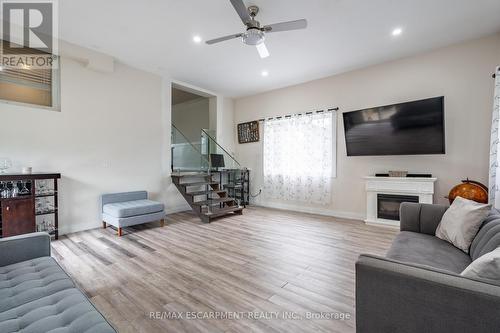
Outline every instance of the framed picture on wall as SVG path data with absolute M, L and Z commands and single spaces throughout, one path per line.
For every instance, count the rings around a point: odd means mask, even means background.
M 240 144 L 245 143 L 257 142 L 260 140 L 259 133 L 259 122 L 257 121 L 253 121 L 249 122 L 241 123 L 237 125 L 238 135 L 238 141 Z

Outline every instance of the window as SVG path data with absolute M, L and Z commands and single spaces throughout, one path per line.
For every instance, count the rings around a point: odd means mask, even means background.
M 331 200 L 331 180 L 336 174 L 335 166 L 336 150 L 335 134 L 336 112 L 323 112 L 314 114 L 300 115 L 266 121 L 264 125 L 264 194 L 269 198 L 324 204 L 329 204 Z
M 0 64 L 0 101 L 19 103 L 34 105 L 58 110 L 60 103 L 59 80 L 59 69 L 58 58 L 54 58 L 53 68 L 38 68 L 26 66 L 20 67 L 10 67 Z

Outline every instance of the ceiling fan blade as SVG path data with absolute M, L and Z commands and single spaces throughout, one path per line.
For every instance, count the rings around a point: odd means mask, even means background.
M 245 5 L 242 0 L 231 0 L 231 3 L 245 25 L 250 21 L 251 21 L 251 18 Z
M 265 58 L 269 56 L 269 53 L 265 44 L 263 42 L 261 43 L 256 45 L 256 47 L 261 58 Z
M 286 31 L 292 30 L 305 29 L 307 26 L 307 21 L 306 19 L 302 19 L 300 20 L 290 21 L 278 23 L 273 24 L 264 26 L 263 29 L 268 33 Z
M 234 34 L 218 38 L 206 41 L 206 44 L 210 44 L 209 45 L 217 43 L 228 40 L 236 38 L 242 37 L 243 34 L 241 33 L 237 33 L 239 34 Z

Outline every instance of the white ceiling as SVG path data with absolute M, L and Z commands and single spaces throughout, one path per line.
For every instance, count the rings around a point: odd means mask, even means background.
M 210 46 L 193 42 L 192 37 L 199 34 L 204 40 L 243 31 L 243 25 L 228 0 L 65 0 L 59 2 L 61 38 L 114 56 L 121 61 L 156 72 L 167 74 L 178 80 L 233 97 L 248 95 L 298 83 L 414 54 L 427 50 L 500 31 L 500 0 L 246 0 L 245 5 L 257 4 L 261 9 L 257 19 L 263 24 L 306 18 L 309 24 L 306 30 L 267 34 L 266 44 L 271 56 L 265 59 L 260 58 L 256 50 L 237 39 Z M 403 34 L 395 39 L 390 33 L 396 27 L 403 27 Z M 261 77 L 262 70 L 270 72 L 268 77 Z

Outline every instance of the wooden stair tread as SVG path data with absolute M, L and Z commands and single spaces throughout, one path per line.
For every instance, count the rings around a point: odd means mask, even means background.
M 204 195 L 214 193 L 220 194 L 228 192 L 224 190 L 210 190 L 208 191 L 202 191 L 188 192 L 184 194 L 191 196 Z
M 218 182 L 208 181 L 203 181 L 203 182 L 181 183 L 178 184 L 178 185 L 186 187 L 190 186 L 194 186 L 211 185 L 216 185 L 220 184 Z
M 220 209 L 214 210 L 210 213 L 206 212 L 202 212 L 201 214 L 208 217 L 213 218 L 229 214 L 230 213 L 241 211 L 242 211 L 244 207 L 238 206 L 230 206 L 232 207 L 227 207 Z
M 235 199 L 227 196 L 228 191 L 220 188 L 221 184 L 217 181 L 212 180 L 212 175 L 207 173 L 188 172 L 186 173 L 182 173 L 172 174 L 171 177 L 173 183 L 191 207 L 192 209 L 200 218 L 204 222 L 210 223 L 212 219 L 225 216 L 225 215 L 242 214 L 244 207 L 237 205 Z M 194 202 L 195 196 L 199 195 L 207 195 L 207 200 L 205 200 Z M 208 186 L 204 190 L 196 189 L 192 192 L 188 192 L 188 187 L 196 187 Z M 208 195 L 213 193 L 218 194 L 220 197 L 212 198 Z M 224 204 L 222 208 L 218 205 Z
M 197 202 L 193 202 L 193 205 L 201 206 L 202 205 L 207 205 L 223 203 L 227 202 L 236 201 L 234 200 L 236 199 L 227 197 L 225 198 L 216 198 L 208 200 L 199 201 Z

